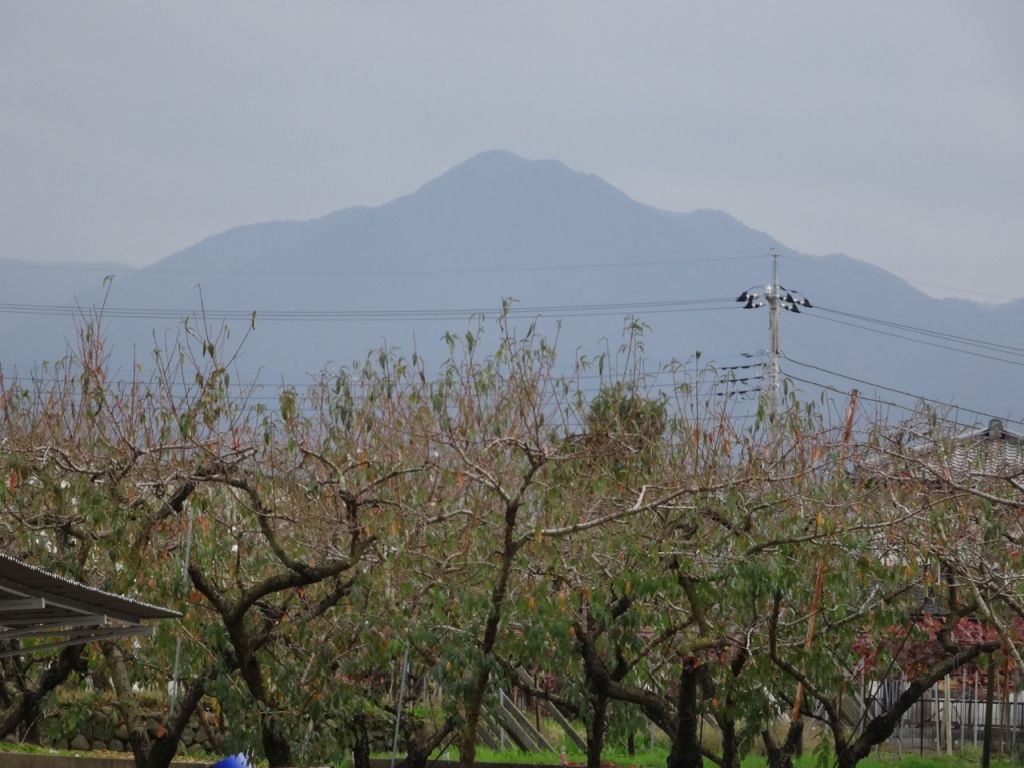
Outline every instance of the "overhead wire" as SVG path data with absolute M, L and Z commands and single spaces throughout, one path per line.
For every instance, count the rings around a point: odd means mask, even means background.
M 185 317 L 200 315 L 210 320 L 255 320 L 259 322 L 366 322 L 428 320 L 459 320 L 476 315 L 495 315 L 497 308 L 438 308 L 367 310 L 212 310 L 174 308 L 107 307 L 96 311 L 105 318 L 180 320 Z M 811 313 L 812 317 L 869 332 L 949 351 L 1012 365 L 1024 366 L 1024 347 L 956 334 L 816 304 L 815 308 L 834 317 Z M 720 311 L 737 308 L 731 296 L 701 299 L 626 302 L 611 304 L 562 304 L 543 306 L 510 305 L 507 311 L 510 316 L 559 317 L 582 317 L 617 315 L 634 311 L 649 314 Z M 751 260 L 762 256 L 740 256 L 720 258 L 583 264 L 464 268 L 449 268 L 434 270 L 340 270 L 336 271 L 272 270 L 251 272 L 257 275 L 413 275 L 482 272 L 522 272 L 685 264 L 731 260 Z M 998 418 L 990 414 L 863 380 L 786 357 L 789 362 L 904 396 L 981 416 Z M 0 303 L 0 314 L 74 315 L 83 313 L 82 307 L 63 305 Z M 131 272 L 135 274 L 220 274 L 218 270 L 181 270 L 152 268 Z M 65 268 L 65 265 L 36 265 L 0 263 L 0 268 Z M 739 370 L 758 367 L 760 362 L 745 365 L 723 366 L 720 370 Z M 841 266 L 786 254 L 785 257 L 827 266 Z M 102 267 L 95 267 L 96 271 L 111 271 Z M 879 325 L 875 329 L 861 323 Z M 223 274 L 238 274 L 234 270 Z M 1019 356 L 1021 360 L 1007 359 Z
M 800 361 L 783 354 L 783 359 L 798 366 L 821 372 L 877 389 L 897 394 L 932 405 L 960 411 L 990 419 L 998 419 L 1002 421 L 1024 426 L 1024 422 L 1016 420 L 960 405 L 924 396 L 919 394 L 873 382 L 836 371 L 820 366 Z
M 187 308 L 156 308 L 107 306 L 90 310 L 105 318 L 179 320 L 185 317 L 201 316 L 214 320 L 270 321 L 341 322 L 404 320 L 458 320 L 474 316 L 499 314 L 502 310 L 496 307 L 336 310 L 260 309 L 250 310 Z M 613 303 L 571 304 L 533 306 L 509 304 L 506 311 L 511 316 L 534 316 L 579 317 L 617 315 L 622 313 L 639 312 L 650 314 L 730 310 L 736 308 L 731 297 L 707 298 Z M 27 304 L 0 302 L 0 313 L 60 316 L 79 316 L 83 314 L 83 307 L 68 305 L 42 304 Z
M 868 322 L 904 331 L 953 342 L 969 344 L 986 348 L 992 351 L 1024 356 L 1024 347 L 1017 346 L 923 327 L 900 322 L 842 310 L 816 304 L 815 309 L 865 322 Z
M 912 414 L 917 413 L 917 407 L 879 398 L 863 393 L 859 393 L 858 400 L 894 408 Z M 839 395 L 848 396 L 849 392 L 838 387 L 798 376 L 788 372 L 785 377 L 790 380 L 818 388 Z M 955 420 L 946 418 L 936 413 L 935 417 L 940 421 L 962 428 L 963 424 Z
M 877 397 L 861 392 L 858 397 L 859 401 L 873 403 L 877 405 L 904 411 L 912 416 L 919 414 L 919 407 Z M 977 418 L 973 418 L 967 421 L 951 418 L 933 410 L 928 416 L 938 421 L 960 430 L 978 426 Z M 790 380 L 815 387 L 839 395 L 848 396 L 849 392 L 835 386 L 787 373 L 786 377 Z M 955 411 L 963 411 L 966 415 L 977 416 L 973 412 L 952 404 L 951 409 Z M 1020 424 L 1011 420 L 1003 420 L 1011 423 Z
M 230 397 L 252 402 L 273 403 L 280 403 L 281 393 L 292 388 L 302 394 L 304 386 L 307 392 L 312 387 L 311 383 L 300 385 L 245 384 L 230 387 L 232 391 Z M 729 397 L 745 395 L 754 392 L 762 392 L 764 388 L 749 388 L 741 390 L 718 391 L 715 385 L 702 389 L 691 390 L 687 395 L 702 398 L 713 397 Z M 169 384 L 171 396 L 179 398 L 198 393 L 200 388 L 185 382 L 176 381 Z M 570 395 L 576 392 L 589 396 L 597 395 L 603 391 L 602 386 L 585 386 L 570 391 Z M 133 383 L 125 380 L 106 382 L 112 386 L 129 386 Z M 357 403 L 364 403 L 367 398 L 363 395 L 353 395 L 353 400 Z
M 233 382 L 225 388 L 238 392 L 257 390 L 300 390 L 313 388 L 321 384 L 321 380 L 312 378 L 307 381 L 253 381 Z M 716 379 L 703 382 L 692 391 L 711 393 L 720 388 L 732 385 L 764 380 L 765 375 L 734 379 Z M 26 374 L 22 376 L 9 376 L 7 385 L 22 383 L 56 384 L 71 383 L 75 381 L 74 377 L 60 377 Z M 141 379 L 110 378 L 104 380 L 104 384 L 114 387 L 129 387 L 137 385 L 141 387 L 158 386 L 153 381 Z M 187 391 L 199 391 L 203 387 L 195 382 L 176 379 L 166 383 L 171 387 Z M 615 384 L 618 380 L 603 376 L 607 381 L 600 381 L 577 388 L 583 392 L 597 392 L 603 390 L 607 384 Z M 657 390 L 656 382 L 662 374 L 656 374 L 647 377 L 643 384 Z M 563 379 L 569 383 L 580 380 L 592 380 L 599 377 L 579 376 L 568 376 Z M 639 389 L 638 394 L 643 395 L 644 391 Z
M 682 266 L 694 264 L 758 259 L 762 255 L 697 258 L 653 259 L 647 260 L 537 265 L 509 265 L 486 267 L 449 267 L 429 269 L 296 270 L 266 269 L 206 269 L 161 267 L 159 263 L 138 268 L 127 265 L 49 264 L 33 264 L 25 262 L 0 262 L 0 269 L 21 269 L 94 272 L 108 274 L 163 276 L 170 274 L 199 275 L 230 275 L 234 277 L 283 276 L 400 276 L 405 275 L 426 276 L 433 275 L 541 272 L 668 266 Z M 274 256 L 290 256 L 292 252 L 275 252 Z M 116 270 L 118 266 L 128 270 L 120 273 Z
M 607 360 L 604 371 L 598 372 L 596 358 L 579 361 L 579 368 L 559 371 L 555 375 L 566 380 L 605 380 L 611 383 L 651 383 L 661 378 L 678 376 L 689 371 L 691 366 L 675 360 L 638 369 L 624 370 L 617 360 Z M 280 371 L 260 369 L 253 371 L 230 368 L 229 373 L 238 380 L 232 386 L 246 386 L 245 382 L 260 387 L 276 387 L 280 386 L 299 387 L 308 386 L 350 370 L 348 366 L 327 365 L 320 369 Z M 75 362 L 66 356 L 63 360 L 41 362 L 20 362 L 7 360 L 0 363 L 0 370 L 17 372 L 21 378 L 53 383 L 65 380 L 56 371 L 77 370 Z M 761 351 L 756 353 L 741 353 L 727 357 L 743 357 L 760 361 L 741 365 L 717 365 L 714 360 L 706 361 L 705 366 L 696 370 L 695 379 L 709 380 L 712 374 L 719 374 L 715 380 L 720 382 L 745 381 L 750 378 L 763 378 L 763 374 L 739 376 L 728 372 L 735 370 L 764 369 L 768 352 Z M 114 377 L 107 379 L 108 382 L 120 384 L 143 383 L 143 376 L 133 379 Z M 447 368 L 423 372 L 427 380 L 437 380 L 445 376 Z
M 1024 360 L 1018 361 L 961 348 L 915 338 L 892 332 L 868 327 L 854 323 L 811 313 L 805 313 L 817 319 L 858 329 L 884 336 L 905 340 L 923 345 L 954 352 L 982 359 L 986 359 L 1011 365 L 1024 367 Z

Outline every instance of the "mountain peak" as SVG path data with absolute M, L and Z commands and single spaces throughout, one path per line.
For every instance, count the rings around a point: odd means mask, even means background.
M 506 166 L 522 166 L 535 162 L 505 149 L 490 149 L 477 153 L 466 160 L 453 166 L 448 172 L 452 172 L 464 167 L 485 166 L 497 167 Z
M 554 203 L 565 199 L 587 200 L 590 205 L 627 202 L 633 205 L 640 205 L 598 176 L 577 171 L 559 161 L 549 159 L 531 160 L 505 150 L 488 150 L 473 156 L 420 187 L 411 197 L 443 198 L 460 205 L 477 205 L 486 201 L 507 204 L 513 200 Z
M 494 149 L 481 152 L 454 166 L 438 178 L 472 174 L 513 174 L 535 172 L 542 168 L 549 170 L 570 174 L 577 173 L 561 162 L 556 160 L 531 160 L 506 150 L 498 149 Z

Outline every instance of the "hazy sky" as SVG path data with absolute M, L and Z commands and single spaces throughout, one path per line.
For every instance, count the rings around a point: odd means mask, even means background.
M 531 158 L 552 158 L 603 177 L 635 198 L 667 209 L 720 208 L 793 247 L 816 255 L 840 251 L 896 272 L 937 296 L 949 293 L 941 285 L 982 300 L 1024 296 L 1024 3 L 921 1 L 632 3 L 571 0 L 524 2 L 48 2 L 0 0 L 0 257 L 40 260 L 111 260 L 142 266 L 230 226 L 271 219 L 315 217 L 352 204 L 378 204 L 407 192 L 479 151 L 501 147 Z

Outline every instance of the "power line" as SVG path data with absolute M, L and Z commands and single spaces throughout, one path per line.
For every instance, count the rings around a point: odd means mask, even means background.
M 871 328 L 841 320 L 819 316 L 815 316 L 822 320 L 893 338 L 902 339 L 930 347 L 952 351 L 978 358 L 991 360 L 1017 366 L 1024 366 L 1024 361 L 1016 361 L 965 349 L 914 338 L 878 329 Z
M 231 385 L 228 397 L 234 402 L 279 403 L 283 392 L 293 388 L 302 398 L 309 399 L 309 394 L 314 388 L 314 383 L 306 382 L 301 384 L 253 384 Z M 715 382 L 704 388 L 696 388 L 686 393 L 688 397 L 708 398 L 713 397 L 733 397 L 762 392 L 762 388 L 750 387 L 740 390 L 726 389 L 720 392 L 723 382 Z M 163 385 L 154 385 L 153 389 L 166 391 L 170 397 L 180 399 L 190 395 L 198 395 L 201 387 L 185 382 L 178 381 Z M 582 386 L 571 390 L 570 394 L 578 393 L 589 396 L 600 394 L 604 390 L 603 386 Z M 112 387 L 130 387 L 134 382 L 126 380 L 107 380 L 106 384 Z M 363 405 L 367 400 L 366 394 L 356 392 L 352 396 L 352 401 Z M 34 383 L 63 383 L 62 380 L 53 380 L 33 379 Z
M 689 374 L 691 369 L 686 363 L 674 360 L 659 363 L 636 370 L 619 370 L 621 364 L 611 356 L 605 356 L 605 372 L 597 372 L 596 356 L 592 355 L 579 361 L 579 368 L 570 367 L 555 373 L 556 377 L 569 381 L 580 380 L 598 380 L 652 383 L 659 379 Z M 283 386 L 304 387 L 351 372 L 349 365 L 325 364 L 322 368 L 302 370 L 244 370 L 232 367 L 228 371 L 235 380 L 230 386 L 251 386 L 263 388 Z M 743 381 L 752 378 L 761 378 L 763 374 L 752 375 L 746 372 L 764 368 L 765 351 L 722 354 L 725 359 L 740 357 L 753 361 L 749 363 L 722 365 L 711 359 L 705 361 L 704 367 L 693 369 L 691 379 L 701 381 L 713 379 L 720 382 Z M 79 367 L 69 355 L 57 360 L 24 362 L 6 360 L 0 363 L 0 370 L 20 372 L 20 378 L 55 383 L 74 376 Z M 143 375 L 135 379 L 108 377 L 106 382 L 120 384 L 143 383 L 147 380 Z M 446 368 L 424 372 L 428 380 L 436 380 L 445 376 Z M 66 371 L 68 376 L 57 375 L 57 371 Z M 405 354 L 399 356 L 409 360 Z
M 1024 347 L 1020 347 L 951 333 L 904 323 L 841 310 L 818 305 L 817 308 L 826 312 L 902 330 L 945 340 L 976 345 L 991 349 L 993 351 L 1005 352 L 1024 355 Z
M 787 378 L 793 381 L 819 388 L 823 390 L 847 397 L 850 393 L 835 386 L 800 377 L 792 374 L 787 374 Z M 875 397 L 859 393 L 859 401 L 865 401 L 898 409 L 912 414 L 917 412 L 916 407 L 903 404 L 893 401 Z M 959 427 L 963 426 L 960 422 L 940 416 L 936 415 L 936 418 L 941 421 Z
M 321 378 L 312 378 L 304 381 L 252 381 L 232 382 L 225 388 L 237 394 L 259 390 L 282 391 L 292 389 L 301 391 L 313 389 L 325 383 Z M 138 386 L 144 389 L 161 389 L 169 387 L 182 393 L 201 390 L 202 386 L 190 380 L 175 379 L 168 381 L 149 379 L 105 378 L 103 384 L 113 387 L 125 387 Z M 585 386 L 574 388 L 584 392 L 599 392 L 607 385 L 622 384 L 622 380 L 610 375 L 570 375 L 553 377 L 554 382 L 588 382 Z M 699 381 L 690 391 L 710 394 L 717 389 L 764 380 L 764 374 L 737 378 L 718 378 Z M 8 385 L 45 384 L 65 384 L 76 385 L 76 376 L 61 377 L 31 373 L 9 376 Z M 668 386 L 670 382 L 658 384 L 658 380 L 670 375 L 668 371 L 641 374 L 644 380 L 640 383 L 650 387 L 655 391 L 662 387 Z M 427 379 L 434 382 L 443 378 L 440 373 Z M 643 395 L 643 390 L 637 393 Z
M 1005 422 L 1009 422 L 1024 426 L 1024 422 L 1011 419 L 957 404 L 950 403 L 903 390 L 879 384 L 863 379 L 838 372 L 827 368 L 799 361 L 784 354 L 785 359 L 789 362 L 802 367 L 819 371 L 867 386 L 905 396 L 930 404 L 956 410 L 961 410 L 965 412 L 990 419 L 999 419 Z
M 361 270 L 329 270 L 227 269 L 223 270 L 207 269 L 182 269 L 171 267 L 160 267 L 159 263 L 145 267 L 135 268 L 124 265 L 113 265 L 109 266 L 82 264 L 41 264 L 0 262 L 0 269 L 18 269 L 71 271 L 150 276 L 164 276 L 168 274 L 199 275 L 229 275 L 234 277 L 285 276 L 350 276 L 417 276 L 466 274 L 545 272 L 666 266 L 684 266 L 693 264 L 756 259 L 760 256 L 727 256 L 715 257 L 606 262 L 482 267 L 456 267 L 429 269 Z M 294 256 L 293 252 L 275 252 L 277 256 Z M 129 270 L 119 274 L 117 266 Z
M 918 413 L 917 407 L 859 393 L 859 400 L 897 409 L 913 415 Z M 805 384 L 846 397 L 850 393 L 837 387 L 790 374 L 786 374 L 788 379 Z M 938 421 L 952 426 L 958 429 L 977 425 L 977 420 L 972 418 L 969 424 L 959 420 L 946 417 L 934 412 L 929 415 Z M 961 411 L 972 416 L 980 415 L 971 411 L 955 406 L 950 406 L 953 410 Z M 1004 422 L 1022 424 L 1009 419 L 1003 419 Z
M 435 308 L 368 310 L 258 310 L 206 309 L 121 307 L 85 308 L 68 305 L 0 303 L 0 313 L 60 316 L 81 316 L 83 311 L 93 311 L 107 319 L 152 319 L 177 320 L 202 314 L 206 319 L 221 320 L 300 322 L 342 322 L 410 320 L 460 320 L 477 315 L 494 315 L 502 311 L 496 308 Z M 539 316 L 582 317 L 615 315 L 634 311 L 655 314 L 695 311 L 719 311 L 734 308 L 730 297 L 715 298 L 592 304 L 533 306 L 508 305 L 508 316 Z

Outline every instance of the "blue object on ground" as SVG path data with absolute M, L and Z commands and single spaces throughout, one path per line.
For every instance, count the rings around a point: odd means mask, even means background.
M 211 768 L 251 768 L 246 756 L 243 752 L 238 754 L 229 756 L 212 765 Z

